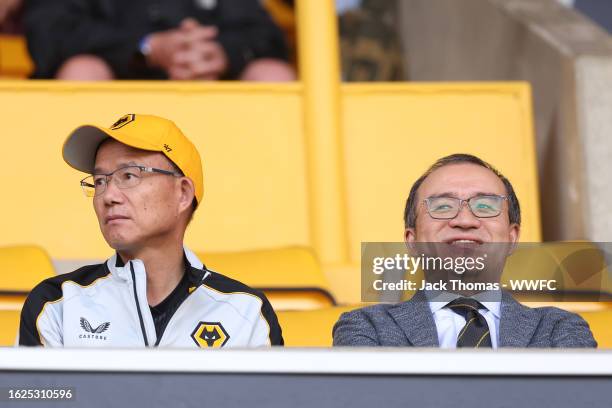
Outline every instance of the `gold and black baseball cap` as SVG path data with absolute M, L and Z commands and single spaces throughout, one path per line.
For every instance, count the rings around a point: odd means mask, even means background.
M 126 114 L 119 119 L 108 128 L 95 125 L 83 125 L 74 130 L 68 137 L 64 143 L 62 151 L 64 160 L 72 167 L 80 171 L 91 174 L 93 173 L 97 150 L 101 143 L 108 138 L 112 138 L 126 145 L 139 149 L 150 151 L 161 152 L 179 168 L 185 176 L 191 179 L 195 187 L 195 196 L 199 205 L 203 196 L 203 175 L 200 155 L 194 144 L 186 137 L 173 121 L 153 115 L 135 114 Z

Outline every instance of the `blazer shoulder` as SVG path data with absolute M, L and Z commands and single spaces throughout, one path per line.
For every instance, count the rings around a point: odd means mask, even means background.
M 377 304 L 374 305 L 358 308 L 350 311 L 344 312 L 340 315 L 339 321 L 346 320 L 357 321 L 361 321 L 365 324 L 369 323 L 372 324 L 376 324 L 375 322 L 381 319 L 389 318 L 389 309 L 395 306 L 391 304 Z
M 382 327 L 387 326 L 392 322 L 385 322 L 389 318 L 388 309 L 394 305 L 381 304 L 377 304 L 342 313 L 333 328 L 332 333 L 334 346 L 378 346 L 382 344 L 377 331 Z
M 541 315 L 540 327 L 550 328 L 550 338 L 553 347 L 597 347 L 597 343 L 594 338 L 588 323 L 578 314 L 555 307 L 544 307 L 534 309 Z

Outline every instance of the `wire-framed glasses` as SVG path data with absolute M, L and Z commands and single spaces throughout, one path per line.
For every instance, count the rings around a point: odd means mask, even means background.
M 103 194 L 111 180 L 114 179 L 117 187 L 121 189 L 126 189 L 134 187 L 140 183 L 144 173 L 155 173 L 180 177 L 180 175 L 175 172 L 161 169 L 136 165 L 131 165 L 119 168 L 108 174 L 96 174 L 86 177 L 80 181 L 81 188 L 87 197 L 94 197 Z
M 466 199 L 462 199 L 444 196 L 427 198 L 423 201 L 430 216 L 435 219 L 453 219 L 457 216 L 464 203 L 466 203 L 473 215 L 479 218 L 489 218 L 498 216 L 502 210 L 503 202 L 508 196 L 494 195 L 479 195 Z

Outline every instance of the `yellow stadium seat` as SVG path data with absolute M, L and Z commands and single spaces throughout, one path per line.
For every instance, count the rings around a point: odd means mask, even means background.
M 25 37 L 21 36 L 3 34 L 5 35 L 0 35 L 0 78 L 26 78 L 33 72 L 33 63 L 28 52 Z
M 514 295 L 521 301 L 548 302 L 576 301 L 599 302 L 603 305 L 607 305 L 606 301 L 612 300 L 612 284 L 606 260 L 602 251 L 596 244 L 586 241 L 574 242 L 552 242 L 533 244 L 522 244 L 507 260 L 502 282 L 512 279 L 545 280 L 555 280 L 558 290 L 554 292 L 532 291 Z
M 42 280 L 55 275 L 53 265 L 47 253 L 38 246 L 13 246 L 11 247 L 0 247 L 0 346 L 9 346 L 14 344 L 18 328 L 20 311 L 24 301 L 30 290 Z
M 595 311 L 581 312 L 580 314 L 588 323 L 598 344 L 598 348 L 612 348 L 612 330 L 611 326 L 612 318 L 612 310 L 607 310 L 603 311 Z
M 329 284 L 322 271 L 320 265 L 310 249 L 298 247 L 222 253 L 198 253 L 199 258 L 211 269 L 264 291 L 276 310 L 292 310 L 315 309 L 334 305 L 335 301 L 330 292 Z
M 518 84 L 469 84 L 419 84 L 399 83 L 395 84 L 347 84 L 342 86 L 344 144 L 345 154 L 344 172 L 346 179 L 346 200 L 351 260 L 358 262 L 361 251 L 361 242 L 403 242 L 403 211 L 412 183 L 437 159 L 453 153 L 467 153 L 477 155 L 497 168 L 511 181 L 521 204 L 522 215 L 521 242 L 540 242 L 541 236 L 537 167 L 530 112 L 530 90 Z
M 20 318 L 20 310 L 6 310 L 0 309 L 0 347 L 7 346 L 13 346 L 15 342 L 18 331 Z
M 48 254 L 42 248 L 33 245 L 29 246 L 20 246 L 0 247 L 0 291 L 7 292 L 28 292 L 38 283 L 42 280 L 55 275 L 54 267 Z
M 286 346 L 293 347 L 330 347 L 332 344 L 332 329 L 340 314 L 360 307 L 359 305 L 351 305 L 353 306 L 332 307 L 315 310 L 301 311 L 281 311 L 277 312 Z

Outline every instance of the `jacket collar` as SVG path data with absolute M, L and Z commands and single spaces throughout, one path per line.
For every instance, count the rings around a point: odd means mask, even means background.
M 417 347 L 438 347 L 439 343 L 434 319 L 425 294 L 421 291 L 417 291 L 413 297 L 407 301 L 390 308 L 389 313 L 403 331 L 411 344 Z M 536 311 L 519 303 L 507 291 L 502 291 L 499 343 L 499 347 L 519 347 L 523 348 L 529 345 L 539 323 L 540 319 Z
M 191 284 L 198 286 L 201 281 L 207 277 L 210 273 L 200 259 L 191 250 L 184 246 L 184 255 L 186 271 L 189 275 L 189 279 Z M 129 266 L 130 262 L 134 263 L 136 267 L 141 266 L 144 270 L 144 265 L 142 261 L 138 259 L 135 259 L 125 264 L 116 252 L 112 257 L 107 260 L 106 265 L 111 273 L 121 279 L 126 281 L 131 279 L 131 275 Z
M 413 297 L 407 301 L 390 308 L 389 313 L 403 331 L 408 339 L 411 345 L 417 347 L 438 347 L 439 345 L 436 327 L 428 301 L 425 295 L 422 291 L 417 291 Z

